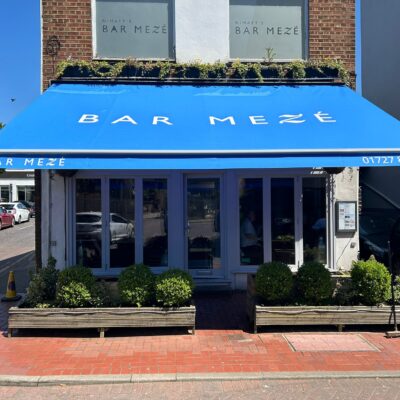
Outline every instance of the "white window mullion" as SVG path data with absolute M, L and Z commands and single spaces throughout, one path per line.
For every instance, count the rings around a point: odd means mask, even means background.
M 263 239 L 264 262 L 268 262 L 272 260 L 272 233 L 271 228 L 272 230 L 271 221 L 271 179 L 269 176 L 263 178 L 263 223 L 264 241 Z
M 102 219 L 102 246 L 101 244 L 102 252 L 102 271 L 109 271 L 110 267 L 110 215 L 109 192 L 109 179 L 103 177 L 101 180 L 101 204 L 102 216 L 104 216 Z
M 294 183 L 295 183 L 294 190 L 295 229 L 295 242 L 296 264 L 296 269 L 300 267 L 304 263 L 303 252 L 303 206 L 302 183 L 302 177 L 296 177 Z
M 135 263 L 143 263 L 143 178 L 136 178 L 135 181 Z

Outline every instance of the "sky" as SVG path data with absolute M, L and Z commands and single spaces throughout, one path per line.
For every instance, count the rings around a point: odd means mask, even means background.
M 40 37 L 40 0 L 0 0 L 0 13 L 2 17 L 0 27 L 0 122 L 7 123 L 17 114 L 30 104 L 40 93 L 40 56 L 41 52 Z M 357 58 L 360 53 L 360 46 L 357 46 Z M 357 68 L 357 74 L 360 78 L 359 62 Z M 362 86 L 358 80 L 358 92 Z M 356 0 L 358 7 L 361 0 Z
M 1 18 L 0 29 L 0 122 L 7 123 L 18 113 L 33 101 L 40 93 L 40 0 L 0 0 L 0 14 Z

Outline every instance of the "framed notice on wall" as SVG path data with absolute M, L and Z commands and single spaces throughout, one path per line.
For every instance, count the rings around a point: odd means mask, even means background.
M 357 201 L 337 201 L 336 204 L 335 214 L 336 224 L 336 233 L 352 233 L 356 232 L 357 228 Z

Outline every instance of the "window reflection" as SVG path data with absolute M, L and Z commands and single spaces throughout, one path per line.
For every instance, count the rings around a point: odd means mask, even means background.
M 272 261 L 279 261 L 288 264 L 295 264 L 295 241 L 294 218 L 294 180 L 291 178 L 273 178 L 271 181 L 271 223 L 272 245 Z
M 145 179 L 143 182 L 143 225 L 144 243 L 143 254 L 144 264 L 151 266 L 168 266 L 168 226 L 167 203 L 167 179 Z
M 187 179 L 187 212 L 188 246 L 188 263 L 189 269 L 219 269 L 221 266 L 220 243 L 220 190 L 219 179 L 207 178 L 201 179 Z
M 135 217 L 135 202 L 134 179 L 110 179 L 110 242 L 110 268 L 117 268 L 126 267 L 135 263 L 135 230 L 134 225 Z
M 76 183 L 76 258 L 77 264 L 83 265 L 92 268 L 101 268 L 102 224 L 101 201 L 101 179 L 78 179 Z
M 326 264 L 327 260 L 326 241 L 326 180 L 323 178 L 303 178 L 303 233 L 304 255 L 304 261 L 317 261 Z
M 262 185 L 262 181 L 261 177 L 256 179 L 241 179 L 239 183 L 240 191 L 240 239 L 241 265 L 258 265 L 263 263 L 263 206 Z

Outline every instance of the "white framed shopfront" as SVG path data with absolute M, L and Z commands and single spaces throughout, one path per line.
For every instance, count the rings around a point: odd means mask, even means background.
M 302 183 L 304 178 L 324 178 L 326 183 L 326 264 L 329 269 L 334 270 L 334 234 L 331 205 L 333 197 L 328 179 L 328 175 L 320 171 L 305 169 L 291 169 L 283 170 L 266 169 L 262 170 L 189 171 L 79 171 L 73 178 L 67 178 L 67 192 L 70 196 L 66 203 L 67 227 L 67 265 L 74 265 L 77 260 L 76 237 L 76 182 L 80 179 L 101 179 L 101 210 L 103 215 L 110 215 L 109 182 L 113 179 L 127 179 L 135 181 L 135 263 L 143 262 L 143 180 L 154 179 L 163 179 L 167 180 L 168 218 L 168 265 L 152 267 L 154 272 L 159 273 L 169 267 L 174 267 L 189 270 L 188 259 L 187 220 L 187 179 L 218 178 L 220 183 L 220 262 L 217 273 L 210 273 L 204 270 L 193 274 L 195 279 L 208 279 L 235 282 L 235 275 L 253 273 L 257 270 L 258 265 L 241 265 L 240 220 L 239 187 L 241 179 L 252 179 L 257 178 L 262 180 L 263 206 L 263 253 L 265 262 L 272 260 L 271 209 L 271 179 L 288 178 L 293 180 L 294 190 L 293 203 L 295 219 L 294 225 L 295 247 L 295 262 L 289 266 L 295 271 L 304 261 Z M 106 244 L 110 243 L 109 229 L 104 229 L 109 223 L 109 216 L 103 221 L 102 238 L 102 268 L 93 268 L 94 274 L 101 276 L 117 276 L 124 268 L 110 268 L 110 247 Z

